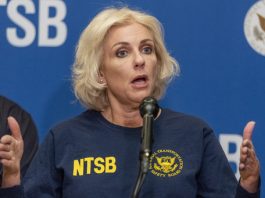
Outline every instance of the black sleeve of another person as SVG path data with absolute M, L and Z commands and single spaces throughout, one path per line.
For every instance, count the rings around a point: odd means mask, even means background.
M 14 102 L 2 96 L 0 96 L 0 137 L 1 137 L 6 134 L 11 134 L 8 126 L 7 119 L 8 116 L 13 116 L 18 122 L 19 123 L 24 142 L 24 151 L 21 162 L 21 174 L 22 178 L 24 176 L 29 165 L 38 148 L 38 136 L 37 129 L 33 120 L 30 114 L 24 110 L 24 109 Z M 2 174 L 2 166 L 0 163 L 0 174 L 1 176 Z M 1 181 L 2 175 L 0 178 Z

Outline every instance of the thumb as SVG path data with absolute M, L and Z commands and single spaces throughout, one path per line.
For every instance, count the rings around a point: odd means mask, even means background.
M 6 119 L 8 119 L 8 125 L 11 131 L 12 137 L 13 137 L 17 140 L 22 140 L 21 132 L 20 127 L 18 123 L 14 117 L 10 116 Z
M 253 121 L 249 121 L 246 125 L 244 129 L 243 136 L 243 140 L 247 139 L 251 140 L 252 138 L 252 134 L 255 126 L 255 122 Z

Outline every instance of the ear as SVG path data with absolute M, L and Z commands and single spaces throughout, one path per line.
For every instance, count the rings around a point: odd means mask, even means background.
M 104 72 L 103 74 L 102 70 L 99 70 L 98 75 L 98 81 L 101 85 L 102 84 L 106 83 L 104 76 Z

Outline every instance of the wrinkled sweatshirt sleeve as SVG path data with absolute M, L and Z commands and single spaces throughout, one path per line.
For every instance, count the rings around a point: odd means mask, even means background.
M 58 198 L 62 197 L 61 194 L 61 185 L 62 177 L 59 170 L 56 169 L 55 160 L 55 154 L 54 137 L 52 131 L 51 131 L 46 138 L 36 154 L 22 182 L 22 185 L 4 189 L 0 189 L 0 198 L 4 197 L 21 198 L 34 198 L 38 197 L 39 198 L 43 197 L 48 198 Z
M 234 198 L 260 198 L 260 181 L 259 179 L 259 184 L 258 191 L 255 193 L 251 193 L 247 192 L 244 188 L 241 187 L 239 183 L 238 184 L 236 193 L 236 197 Z
M 201 163 L 201 169 L 198 178 L 199 185 L 198 190 L 198 197 L 217 198 L 259 198 L 260 196 L 259 190 L 257 193 L 249 193 L 241 187 L 239 183 L 236 179 L 234 174 L 227 159 L 219 142 L 211 129 L 206 127 L 203 131 L 203 159 Z
M 197 195 L 198 197 L 217 198 L 234 198 L 236 193 L 237 181 L 232 170 L 228 161 L 222 149 L 220 144 L 215 135 L 211 129 L 206 126 L 203 130 L 203 136 L 202 149 L 203 147 L 202 156 L 201 166 L 198 176 L 198 186 Z

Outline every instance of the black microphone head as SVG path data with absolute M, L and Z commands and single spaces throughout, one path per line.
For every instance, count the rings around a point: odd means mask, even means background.
M 144 115 L 153 115 L 154 119 L 156 117 L 159 111 L 159 107 L 155 98 L 149 96 L 149 97 L 144 98 L 142 102 L 139 107 L 141 116 L 144 117 Z

